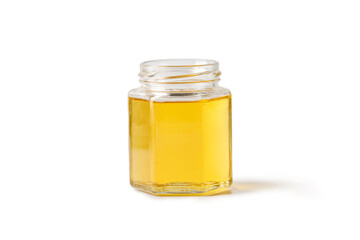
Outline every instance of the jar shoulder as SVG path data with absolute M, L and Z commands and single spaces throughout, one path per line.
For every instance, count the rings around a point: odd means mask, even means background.
M 210 99 L 222 97 L 231 95 L 230 90 L 226 88 L 218 86 L 218 87 L 213 88 L 206 91 L 195 91 L 191 92 L 187 91 L 167 91 L 169 92 L 163 91 L 152 91 L 143 87 L 133 89 L 128 93 L 128 97 L 133 98 L 148 100 L 162 102 L 190 101 L 198 101 L 204 99 Z

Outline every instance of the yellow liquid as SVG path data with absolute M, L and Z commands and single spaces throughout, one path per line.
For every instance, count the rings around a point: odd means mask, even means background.
M 230 186 L 232 181 L 231 158 L 231 95 L 219 98 L 189 102 L 153 102 L 139 99 L 129 98 L 130 130 L 130 177 L 131 185 L 141 190 L 158 195 L 167 194 L 187 194 L 194 195 L 215 192 Z

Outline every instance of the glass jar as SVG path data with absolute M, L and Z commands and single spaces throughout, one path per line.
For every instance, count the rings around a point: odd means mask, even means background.
M 231 143 L 231 94 L 228 89 L 218 86 L 220 73 L 218 62 L 213 60 L 191 59 L 170 59 L 143 62 L 141 65 L 140 78 L 141 87 L 129 91 L 130 172 L 130 181 L 132 186 L 140 190 L 157 195 L 209 195 L 221 192 L 227 189 L 232 184 Z

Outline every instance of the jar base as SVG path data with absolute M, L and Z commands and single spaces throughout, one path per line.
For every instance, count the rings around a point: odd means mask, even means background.
M 139 190 L 153 195 L 162 196 L 181 196 L 214 195 L 227 192 L 232 183 L 232 180 L 228 180 L 230 181 L 218 182 L 197 183 L 185 182 L 178 182 L 166 184 L 142 183 L 131 182 L 131 186 Z

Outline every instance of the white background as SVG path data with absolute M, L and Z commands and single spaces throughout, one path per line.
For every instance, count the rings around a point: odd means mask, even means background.
M 360 196 L 359 192 L 360 176 L 360 8 L 359 1 L 304 0 L 300 1 L 273 0 L 233 1 L 188 0 L 176 1 L 165 0 L 99 1 L 64 0 L 60 1 L 31 1 L 1 0 L 0 5 L 0 240 L 21 239 L 103 239 L 268 239 L 360 239 Z M 233 170 L 235 181 L 231 193 L 209 197 L 155 197 L 134 190 L 129 186 L 128 165 L 128 130 L 127 91 L 139 86 L 137 75 L 141 61 L 163 58 L 208 58 L 218 60 L 223 73 L 221 85 L 233 91 Z

